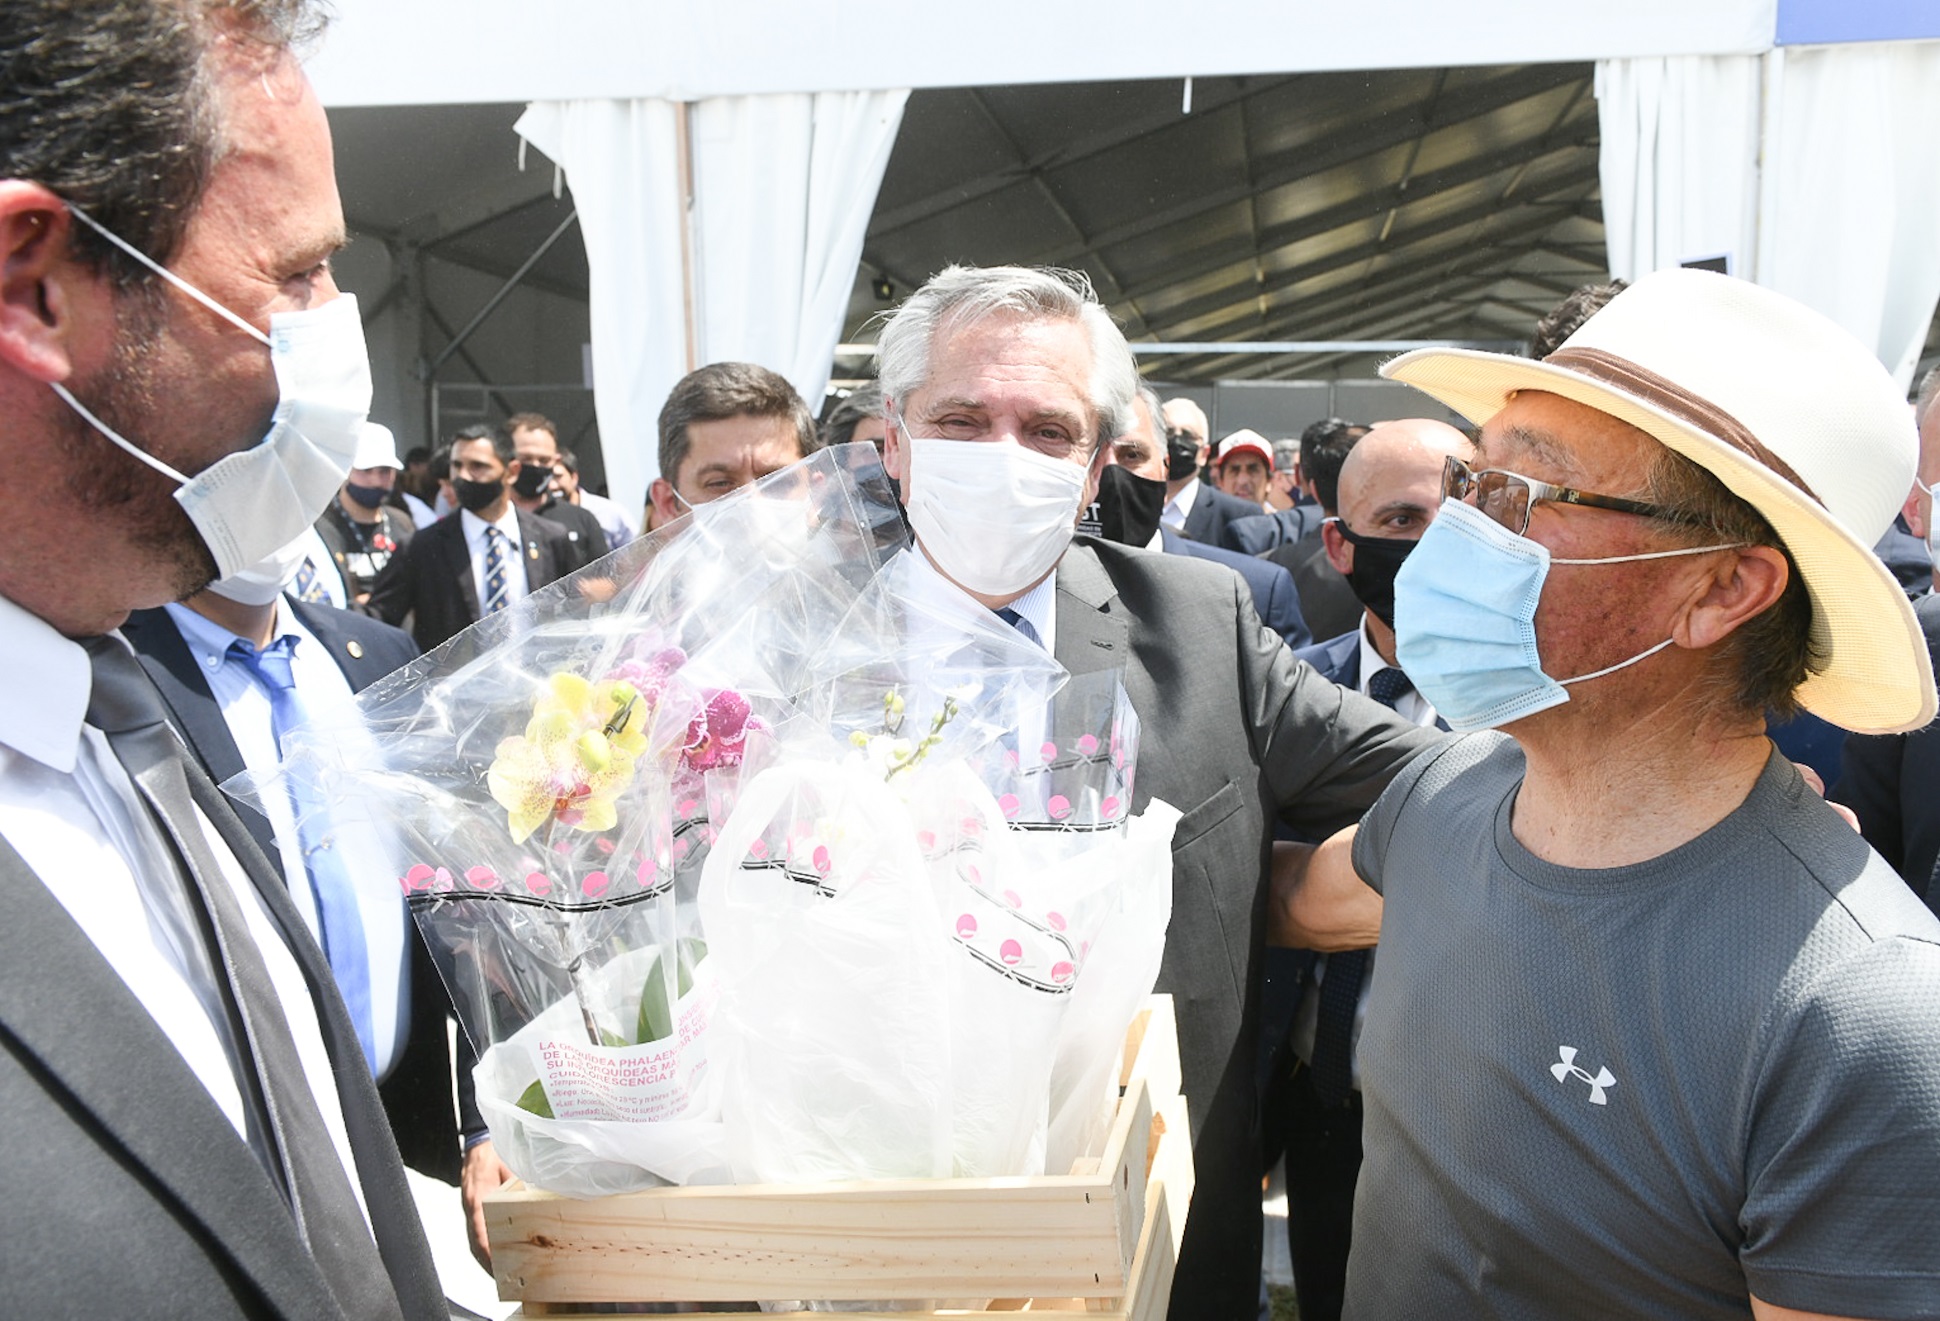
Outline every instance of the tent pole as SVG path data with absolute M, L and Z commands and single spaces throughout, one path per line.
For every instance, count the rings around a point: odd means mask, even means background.
M 698 367 L 698 350 L 696 278 L 693 234 L 694 188 L 691 125 L 692 102 L 682 101 L 676 104 L 676 151 L 679 196 L 681 211 L 680 245 L 683 288 L 685 371 L 690 373 Z

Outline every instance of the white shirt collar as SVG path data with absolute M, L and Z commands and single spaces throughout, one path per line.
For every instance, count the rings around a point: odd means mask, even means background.
M 0 687 L 0 742 L 62 774 L 73 774 L 91 689 L 91 668 L 87 653 L 79 643 L 65 637 L 44 620 L 6 598 L 0 596 L 0 668 L 15 678 Z
M 486 527 L 497 527 L 506 535 L 515 547 L 520 545 L 521 539 L 516 506 L 508 499 L 504 513 L 500 518 L 489 523 L 468 509 L 460 509 L 461 526 L 469 546 L 476 548 L 482 547 Z
M 940 572 L 918 546 L 911 545 L 903 557 L 910 575 L 906 580 L 913 591 L 934 599 L 939 598 L 951 602 L 954 608 L 970 607 L 981 612 L 986 609 Z M 1056 569 L 1040 583 L 1008 606 L 1030 624 L 1047 652 L 1055 653 L 1056 595 Z
M 1178 519 L 1181 523 L 1190 516 L 1201 486 L 1200 478 L 1193 476 L 1180 490 L 1177 495 L 1168 500 L 1166 507 L 1168 511 L 1176 511 Z
M 193 656 L 206 668 L 212 671 L 221 667 L 233 642 L 245 639 L 181 603 L 171 603 L 166 607 Z M 299 648 L 310 635 L 295 618 L 294 613 L 279 599 L 272 623 L 271 643 L 285 636 L 295 637 Z
M 1370 695 L 1370 683 L 1375 674 L 1389 665 L 1376 648 L 1369 634 L 1367 613 L 1363 611 L 1358 631 L 1359 639 L 1359 678 L 1358 690 L 1364 695 Z M 1410 688 L 1397 702 L 1394 708 L 1398 714 L 1420 726 L 1432 726 L 1437 718 L 1434 708 L 1418 691 Z

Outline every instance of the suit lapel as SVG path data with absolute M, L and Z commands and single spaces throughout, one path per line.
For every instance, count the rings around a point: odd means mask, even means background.
M 458 624 L 459 628 L 481 617 L 481 605 L 472 571 L 469 545 L 465 533 L 462 512 L 456 512 L 448 518 L 452 530 L 443 540 L 442 547 L 444 562 L 443 576 L 455 589 L 467 608 L 467 618 Z M 434 529 L 442 525 L 434 524 Z
M 180 1205 L 181 1213 L 205 1226 L 210 1240 L 283 1316 L 326 1316 L 336 1314 L 329 1292 L 298 1235 L 290 1214 L 250 1151 L 140 1003 L 12 847 L 0 840 L 0 901 L 9 917 L 0 927 L 0 962 L 9 972 L 0 982 L 0 1021 L 60 1089 L 99 1127 L 104 1141 L 125 1151 L 129 1163 Z
M 1116 591 L 1091 548 L 1075 541 L 1063 556 L 1056 573 L 1057 611 L 1054 655 L 1073 676 L 1123 666 L 1129 663 L 1128 626 L 1124 612 L 1115 610 Z
M 518 516 L 528 591 L 534 591 L 555 581 L 560 575 L 550 544 L 544 535 L 538 519 L 521 511 Z
M 194 766 L 186 767 L 191 794 L 259 891 L 290 952 L 300 966 L 333 1065 L 338 1095 L 376 1241 L 392 1276 L 407 1316 L 419 1315 L 427 1298 L 440 1298 L 412 1196 L 403 1177 L 388 1119 L 367 1069 L 361 1047 L 323 953 L 306 928 L 284 886 L 265 882 L 275 874 L 217 788 Z M 431 1290 L 413 1305 L 412 1288 Z

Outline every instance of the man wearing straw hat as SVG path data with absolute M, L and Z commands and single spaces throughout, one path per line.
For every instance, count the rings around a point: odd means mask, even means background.
M 1384 369 L 1482 424 L 1474 461 L 1448 460 L 1442 510 L 1395 585 L 1399 658 L 1418 687 L 1457 731 L 1482 731 L 1419 756 L 1354 831 L 1277 861 L 1275 936 L 1298 944 L 1381 947 L 1361 1039 L 1366 1158 L 1357 1199 L 1346 1315 L 1919 1317 L 1940 1307 L 1940 923 L 1764 739 L 1764 713 L 1804 708 L 1853 731 L 1909 730 L 1932 719 L 1936 700 L 1920 631 L 1900 589 L 1868 549 L 1891 519 L 1914 473 L 1915 435 L 1900 392 L 1865 347 L 1818 315 L 1759 287 L 1704 272 L 1666 271 L 1639 280 L 1543 361 L 1455 350 L 1416 351 Z

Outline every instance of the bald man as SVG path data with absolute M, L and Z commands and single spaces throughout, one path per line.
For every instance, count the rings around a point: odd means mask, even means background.
M 1272 990 L 1295 1003 L 1288 1073 L 1276 1080 L 1268 1124 L 1278 1121 L 1285 1143 L 1289 1199 L 1288 1235 L 1302 1321 L 1341 1316 L 1355 1187 L 1361 1162 L 1361 1105 L 1355 1051 L 1374 950 L 1360 950 L 1325 956 L 1303 953 L 1276 959 L 1271 982 L 1287 962 L 1291 991 Z M 1443 422 L 1408 418 L 1378 425 L 1357 442 L 1340 469 L 1337 515 L 1321 526 L 1327 560 L 1348 580 L 1364 610 L 1357 628 L 1295 653 L 1327 678 L 1382 702 L 1419 725 L 1441 725 L 1434 710 L 1411 686 L 1397 664 L 1393 616 L 1394 576 L 1434 517 L 1440 505 L 1444 462 L 1450 456 L 1466 460 L 1473 449 L 1463 433 Z

